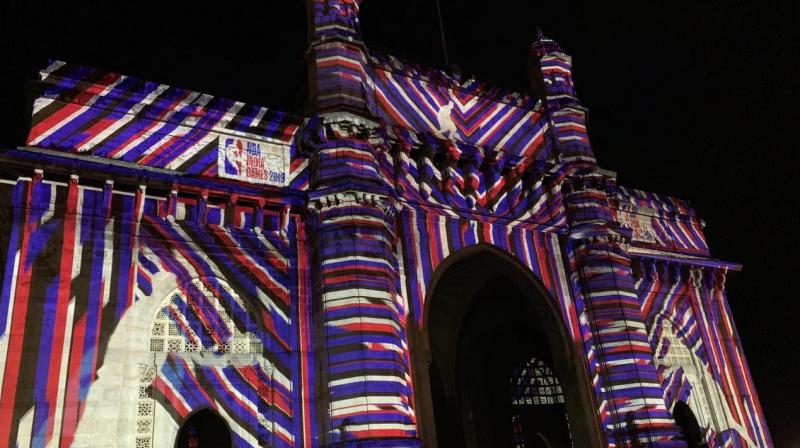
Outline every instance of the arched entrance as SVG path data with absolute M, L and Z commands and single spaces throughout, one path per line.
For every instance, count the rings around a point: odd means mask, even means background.
M 678 426 L 681 431 L 682 437 L 687 443 L 688 447 L 692 448 L 709 446 L 703 439 L 703 435 L 696 417 L 689 406 L 681 400 L 675 403 L 673 410 L 673 416 Z
M 414 361 L 415 387 L 420 431 L 424 446 L 448 447 L 453 446 L 480 447 L 524 446 L 560 447 L 600 445 L 588 383 L 580 358 L 563 325 L 560 310 L 532 273 L 515 259 L 494 247 L 483 245 L 460 251 L 444 261 L 435 274 L 425 302 L 422 331 L 411 336 L 417 354 Z
M 176 442 L 176 448 L 231 448 L 231 434 L 227 424 L 217 413 L 209 409 L 203 409 L 193 414 L 184 422 L 178 434 Z

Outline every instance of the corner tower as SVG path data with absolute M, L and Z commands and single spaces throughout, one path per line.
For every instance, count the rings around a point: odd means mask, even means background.
M 301 145 L 310 158 L 311 184 L 309 191 L 309 236 L 313 254 L 314 301 L 317 336 L 316 357 L 319 370 L 317 412 L 321 446 L 344 446 L 354 442 L 360 447 L 386 446 L 407 447 L 419 445 L 413 408 L 408 356 L 401 303 L 397 289 L 399 274 L 396 256 L 395 209 L 391 186 L 377 158 L 382 148 L 377 121 L 368 110 L 365 67 L 367 62 L 366 50 L 359 33 L 359 0 L 317 0 L 308 2 L 310 37 L 308 55 L 311 116 L 303 132 Z
M 630 249 L 634 239 L 630 228 L 615 215 L 612 205 L 617 188 L 615 174 L 598 167 L 589 141 L 586 126 L 587 110 L 578 99 L 572 77 L 572 57 L 564 52 L 556 41 L 547 37 L 539 30 L 530 50 L 529 71 L 533 90 L 539 98 L 549 123 L 551 143 L 555 146 L 556 162 L 564 174 L 561 187 L 567 224 L 562 240 L 576 302 L 575 311 L 582 323 L 581 335 L 588 363 L 588 373 L 595 388 L 596 411 L 604 438 L 612 446 L 668 446 L 674 440 L 680 440 L 679 431 L 662 396 L 653 349 L 647 343 L 648 334 L 632 274 Z
M 362 115 L 367 111 L 364 84 L 364 65 L 366 61 L 366 48 L 361 38 L 359 19 L 359 5 L 364 0 L 307 0 L 307 7 L 309 22 L 309 46 L 307 55 L 309 75 L 309 112 L 349 111 Z
M 545 36 L 539 28 L 536 40 L 532 43 L 529 56 L 529 78 L 533 92 L 537 96 L 550 117 L 551 135 L 557 148 L 561 162 L 595 162 L 586 129 L 587 111 L 578 100 L 572 77 L 572 57 L 564 52 L 556 41 Z

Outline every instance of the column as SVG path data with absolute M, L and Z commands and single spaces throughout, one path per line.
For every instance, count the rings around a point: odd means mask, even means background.
M 630 233 L 611 221 L 604 184 L 611 180 L 599 174 L 585 174 L 565 181 L 565 203 L 571 230 L 565 242 L 569 259 L 572 282 L 583 335 L 584 348 L 599 407 L 597 412 L 609 446 L 625 447 L 676 446 L 672 439 L 679 432 L 665 405 L 653 358 L 653 354 L 635 288 L 631 268 L 631 259 L 627 252 Z

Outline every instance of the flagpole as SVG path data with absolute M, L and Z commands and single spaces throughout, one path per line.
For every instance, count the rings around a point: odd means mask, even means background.
M 444 33 L 442 17 L 439 1 L 440 0 L 436 0 L 436 4 L 439 24 L 443 51 L 445 64 L 449 68 L 450 64 L 449 63 L 448 53 L 446 44 L 445 33 Z

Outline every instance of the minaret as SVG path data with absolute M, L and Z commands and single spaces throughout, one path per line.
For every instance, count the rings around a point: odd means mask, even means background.
M 578 100 L 572 78 L 572 57 L 564 52 L 556 41 L 545 36 L 539 28 L 536 40 L 532 43 L 529 59 L 529 74 L 532 90 L 540 99 L 543 107 L 549 115 L 553 139 L 558 151 L 560 161 L 565 163 L 572 162 L 594 162 L 594 156 L 590 146 L 586 128 L 587 111 Z
M 578 102 L 572 78 L 572 57 L 564 52 L 556 41 L 545 36 L 541 29 L 537 29 L 537 39 L 531 45 L 529 64 L 530 68 L 529 75 L 535 93 L 551 108 L 557 108 L 562 105 L 577 104 Z
M 404 306 L 397 291 L 399 274 L 395 250 L 395 204 L 388 180 L 381 176 L 378 159 L 381 146 L 375 144 L 378 124 L 369 112 L 365 72 L 367 53 L 359 32 L 359 0 L 309 0 L 310 42 L 308 53 L 311 119 L 302 133 L 303 150 L 310 154 L 312 178 L 309 192 L 308 237 L 313 254 L 314 310 L 316 335 L 317 395 L 317 441 L 320 446 L 418 446 L 416 419 L 413 411 L 408 352 L 402 315 Z
M 364 0 L 307 0 L 309 20 L 309 41 L 308 58 L 309 80 L 309 106 L 313 112 L 319 112 L 336 110 L 341 111 L 345 110 L 362 115 L 367 114 L 364 66 L 366 62 L 366 49 L 360 35 L 359 14 L 359 4 Z

